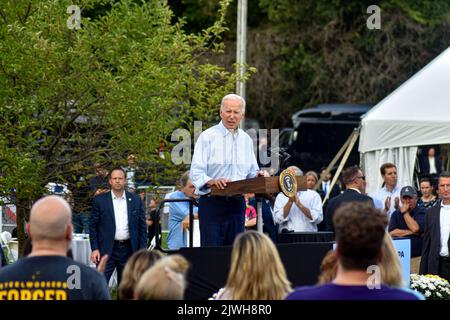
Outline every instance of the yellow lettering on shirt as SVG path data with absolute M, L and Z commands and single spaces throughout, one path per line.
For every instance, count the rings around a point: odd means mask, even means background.
M 43 290 L 35 290 L 32 295 L 32 300 L 42 300 L 44 298 L 44 294 Z
M 19 291 L 15 289 L 11 289 L 8 291 L 7 300 L 19 300 Z
M 32 296 L 31 291 L 29 290 L 24 289 L 20 291 L 20 299 L 23 300 L 31 300 Z
M 64 290 L 56 290 L 56 293 L 55 300 L 65 300 L 69 299 L 67 297 L 67 292 Z

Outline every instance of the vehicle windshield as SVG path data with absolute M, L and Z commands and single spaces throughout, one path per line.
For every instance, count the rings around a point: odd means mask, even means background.
M 296 139 L 292 146 L 291 153 L 304 171 L 311 170 L 319 171 L 321 167 L 328 165 L 358 124 L 342 123 L 320 122 L 311 123 L 307 122 L 302 122 L 297 129 L 296 135 Z M 359 155 L 357 151 L 357 143 L 353 148 L 351 155 L 346 164 L 347 165 L 359 164 Z

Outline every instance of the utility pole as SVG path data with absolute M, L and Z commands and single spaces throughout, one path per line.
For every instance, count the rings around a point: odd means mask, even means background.
M 243 80 L 244 75 L 245 71 L 246 57 L 247 35 L 247 16 L 248 0 L 238 0 L 238 6 L 237 11 L 238 15 L 237 20 L 237 47 L 236 56 L 237 70 L 238 78 L 236 84 L 236 91 L 239 95 L 245 99 L 246 94 L 245 89 L 245 84 Z
M 236 56 L 237 70 L 238 78 L 236 84 L 236 93 L 245 99 L 246 97 L 245 83 L 243 79 L 245 72 L 246 57 L 247 35 L 247 24 L 248 0 L 238 0 L 237 17 L 237 45 Z M 262 198 L 257 197 L 256 207 L 257 213 L 257 231 L 263 233 L 262 205 Z M 245 119 L 242 119 L 240 125 L 242 129 L 244 127 L 243 123 Z

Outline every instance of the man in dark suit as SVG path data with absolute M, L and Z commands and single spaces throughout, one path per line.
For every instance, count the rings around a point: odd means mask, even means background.
M 343 181 L 347 189 L 341 194 L 336 197 L 332 198 L 329 202 L 326 209 L 326 230 L 329 231 L 334 232 L 333 217 L 335 212 L 342 204 L 350 202 L 369 202 L 373 207 L 373 200 L 369 196 L 365 195 L 365 190 L 366 186 L 365 177 L 362 172 L 360 168 L 356 166 L 352 166 L 344 170 L 342 174 Z
M 92 252 L 91 259 L 96 265 L 105 254 L 109 256 L 104 275 L 109 282 L 109 280 L 115 269 L 117 269 L 118 283 L 120 283 L 123 269 L 129 257 L 135 252 L 142 248 L 146 248 L 147 242 L 147 228 L 145 214 L 142 202 L 138 195 L 125 191 L 126 181 L 126 174 L 122 167 L 117 167 L 110 172 L 109 183 L 111 186 L 111 192 L 107 192 L 95 197 L 93 202 L 90 225 L 90 240 Z
M 322 180 L 318 187 L 316 191 L 318 192 L 323 202 L 325 197 L 331 186 L 332 178 L 332 172 L 328 171 L 326 167 L 323 167 L 320 174 L 321 180 Z M 322 222 L 318 226 L 318 231 L 326 231 L 326 225 L 327 217 L 326 219 L 327 208 L 329 200 L 341 194 L 341 189 L 337 180 L 335 184 L 331 190 L 330 194 L 327 199 L 323 204 L 323 210 L 324 218 Z
M 331 172 L 326 170 L 328 168 L 324 167 L 323 167 L 320 174 L 322 181 L 319 186 L 317 190 L 323 201 L 331 185 L 332 176 Z M 328 198 L 329 199 L 331 199 L 339 195 L 342 192 L 337 181 L 336 183 L 333 187 Z
M 421 173 L 424 175 L 430 175 L 431 177 L 435 176 L 436 178 L 441 172 L 441 162 L 439 158 L 440 157 L 436 155 L 436 151 L 434 147 L 430 147 L 427 152 L 427 155 L 422 155 L 420 166 L 421 164 Z
M 439 178 L 439 194 L 441 202 L 430 208 L 426 212 L 425 227 L 422 250 L 422 257 L 420 267 L 420 274 L 435 274 L 450 281 L 450 256 L 449 252 L 450 244 L 450 172 L 442 172 Z

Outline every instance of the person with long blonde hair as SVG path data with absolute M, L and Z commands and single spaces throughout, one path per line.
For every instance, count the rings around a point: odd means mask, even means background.
M 153 250 L 141 249 L 132 255 L 125 266 L 123 273 L 123 277 L 118 289 L 119 299 L 124 300 L 130 300 L 134 298 L 134 293 L 135 287 L 141 277 L 150 267 L 154 265 L 156 261 L 162 258 L 162 253 L 157 250 Z
M 285 269 L 282 263 L 277 250 L 271 239 L 262 233 L 254 231 L 248 231 L 238 235 L 233 245 L 231 260 L 231 266 L 225 288 L 218 292 L 217 300 L 279 300 L 284 299 L 291 290 L 291 285 L 286 275 Z
M 322 260 L 320 268 L 320 272 L 318 284 L 323 284 L 328 283 L 333 281 L 336 276 L 337 272 L 337 257 L 334 251 L 335 250 L 329 250 L 326 254 Z
M 400 260 L 398 256 L 398 253 L 394 246 L 393 241 L 390 235 L 386 233 L 383 240 L 383 257 L 380 263 L 378 264 L 380 268 L 382 283 L 390 286 L 397 287 L 404 287 L 404 281 L 402 275 L 402 270 Z

